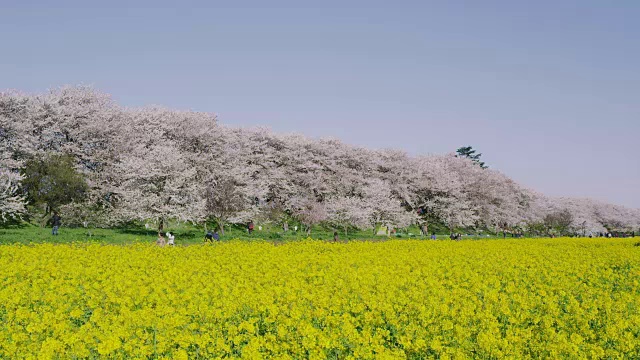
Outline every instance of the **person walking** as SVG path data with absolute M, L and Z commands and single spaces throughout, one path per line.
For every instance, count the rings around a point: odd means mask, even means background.
M 60 226 L 61 226 L 61 218 L 57 212 L 58 211 L 54 211 L 52 219 L 52 235 L 58 235 L 58 231 Z
M 253 221 L 250 221 L 248 224 L 248 234 L 252 234 L 252 233 L 254 229 L 254 225 Z
M 334 231 L 333 241 L 336 242 L 340 241 L 339 240 L 338 232 L 336 231 Z

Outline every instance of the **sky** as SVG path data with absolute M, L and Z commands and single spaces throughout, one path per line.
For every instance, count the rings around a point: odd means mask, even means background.
M 551 196 L 590 197 L 640 209 L 640 1 L 543 0 L 535 1 L 240 1 L 34 1 L 0 0 L 0 88 L 36 93 L 65 85 L 90 85 L 113 96 L 120 105 L 135 107 L 149 105 L 217 113 L 221 123 L 238 126 L 266 126 L 278 132 L 301 133 L 314 138 L 332 137 L 357 146 L 403 149 L 410 154 L 448 153 L 468 144 L 479 150 L 485 163 L 528 187 Z

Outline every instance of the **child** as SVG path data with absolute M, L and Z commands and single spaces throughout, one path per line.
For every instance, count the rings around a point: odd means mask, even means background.
M 168 245 L 172 246 L 175 245 L 175 236 L 168 232 L 167 233 L 168 241 Z
M 163 247 L 166 243 L 166 241 L 162 233 L 163 232 L 159 232 L 158 234 L 158 238 L 156 242 L 157 245 L 161 247 Z

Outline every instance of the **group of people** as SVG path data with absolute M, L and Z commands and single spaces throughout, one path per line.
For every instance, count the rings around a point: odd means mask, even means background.
M 158 238 L 156 242 L 157 245 L 162 247 L 166 245 L 171 246 L 175 245 L 175 235 L 174 235 L 167 231 L 166 235 L 167 239 L 165 239 L 164 234 L 161 232 L 158 233 Z M 214 231 L 208 230 L 204 238 L 205 243 L 209 242 L 220 241 L 220 237 L 218 231 Z
M 503 238 L 505 238 L 506 240 L 507 234 L 510 234 L 512 238 L 520 238 L 524 237 L 524 233 L 520 232 L 511 232 L 503 231 Z
M 162 247 L 166 245 L 173 246 L 175 245 L 175 236 L 169 232 L 166 233 L 166 235 L 167 239 L 165 239 L 163 232 L 159 232 L 158 234 L 158 238 L 156 242 L 157 245 Z
M 159 232 L 156 244 L 160 246 L 170 245 L 171 246 L 175 245 L 175 236 L 169 232 Z M 627 233 L 600 232 L 595 234 L 590 231 L 588 237 L 592 238 L 592 237 L 596 236 L 609 238 L 614 237 L 635 237 L 636 233 L 635 232 Z M 62 223 L 62 219 L 58 212 L 54 211 L 50 221 L 52 225 L 52 235 L 56 236 Z M 204 242 L 220 241 L 220 236 L 217 230 L 214 231 L 210 230 L 205 234 Z M 247 230 L 249 234 L 253 233 L 255 227 L 253 221 L 250 221 L 247 225 Z M 462 234 L 458 233 L 451 233 L 450 238 L 452 240 L 462 240 Z M 511 236 L 519 238 L 524 236 L 522 232 L 516 233 L 511 232 Z M 426 235 L 426 226 L 422 226 L 420 229 L 422 235 Z M 287 222 L 283 223 L 283 229 L 285 232 L 289 230 Z M 338 233 L 334 232 L 333 241 L 339 241 Z M 436 240 L 436 234 L 432 233 L 430 237 L 432 240 Z M 502 237 L 507 238 L 507 232 L 505 230 Z M 555 237 L 555 234 L 550 234 L 549 237 Z M 296 225 L 295 230 L 297 231 L 298 227 Z
M 247 232 L 250 234 L 252 234 L 255 228 L 253 221 L 249 221 L 251 222 L 247 223 Z M 282 229 L 285 233 L 289 231 L 290 230 L 289 227 L 288 222 L 284 222 L 282 225 Z M 293 231 L 296 232 L 297 232 L 299 228 L 297 225 L 293 227 Z M 262 231 L 262 226 L 258 226 L 258 230 Z
M 601 237 L 611 238 L 614 237 L 623 237 L 621 238 L 630 237 L 635 237 L 636 235 L 635 231 L 630 232 L 613 232 L 607 231 L 609 232 L 601 232 L 596 234 L 596 236 Z M 590 232 L 589 235 L 590 238 L 594 237 L 593 233 Z

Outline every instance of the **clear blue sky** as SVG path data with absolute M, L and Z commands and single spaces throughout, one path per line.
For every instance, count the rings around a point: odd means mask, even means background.
M 412 154 L 450 152 L 463 145 L 471 145 L 482 151 L 485 162 L 525 185 L 550 195 L 586 196 L 640 208 L 640 0 L 601 1 L 579 0 L 551 1 L 204 1 L 200 2 L 126 1 L 28 1 L 4 0 L 0 2 L 0 87 L 36 92 L 67 84 L 87 84 L 112 94 L 119 103 L 129 106 L 158 104 L 176 108 L 215 112 L 224 124 L 269 126 L 276 131 L 301 133 L 314 137 L 334 136 L 349 143 L 376 148 L 402 148 Z

